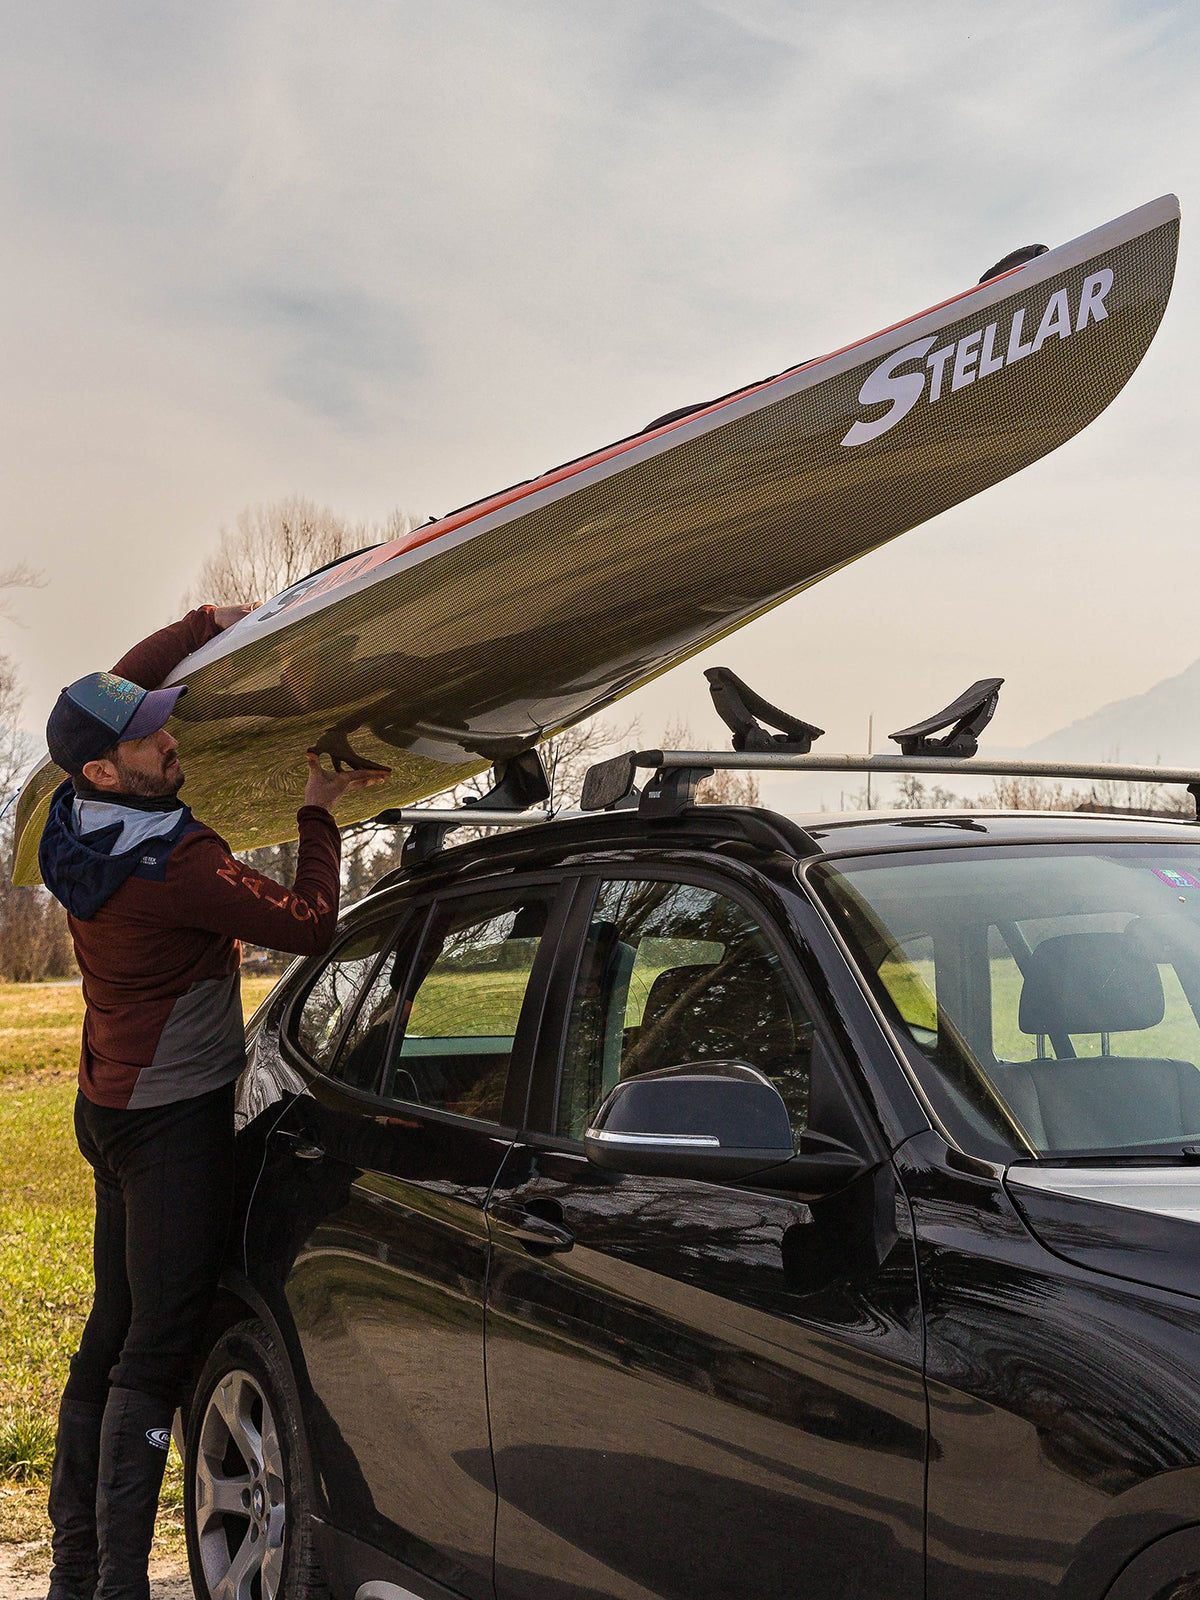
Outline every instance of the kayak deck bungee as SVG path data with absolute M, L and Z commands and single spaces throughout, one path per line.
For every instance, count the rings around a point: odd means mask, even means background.
M 349 798 L 338 816 L 345 824 L 426 797 L 592 714 L 839 568 L 1049 453 L 1102 412 L 1133 373 L 1153 338 L 1170 294 L 1178 240 L 1179 204 L 1170 195 L 856 344 L 704 405 L 305 578 L 194 654 L 171 677 L 190 685 L 172 722 L 189 776 L 183 797 L 238 849 L 293 838 L 308 745 L 395 769 L 387 785 Z M 47 762 L 31 776 L 18 802 L 14 881 L 37 882 L 36 847 L 50 792 L 62 776 Z

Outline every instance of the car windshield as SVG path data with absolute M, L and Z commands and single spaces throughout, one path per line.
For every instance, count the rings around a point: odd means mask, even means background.
M 819 864 L 812 879 L 886 1012 L 942 1125 L 964 1150 L 993 1159 L 1036 1156 L 1173 1157 L 1200 1138 L 1200 847 L 1106 842 L 1098 845 L 995 846 L 893 853 Z

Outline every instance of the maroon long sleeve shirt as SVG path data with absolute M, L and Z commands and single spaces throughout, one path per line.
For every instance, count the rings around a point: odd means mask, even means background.
M 80 832 L 73 794 L 60 790 L 45 837 L 57 826 L 62 878 L 84 869 L 129 871 L 108 898 L 87 916 L 68 915 L 87 1002 L 79 1081 L 84 1096 L 99 1105 L 120 1108 L 157 1106 L 196 1096 L 232 1080 L 244 1067 L 245 1045 L 239 990 L 240 939 L 298 954 L 319 952 L 331 943 L 336 923 L 340 886 L 340 835 L 331 813 L 319 807 L 300 807 L 298 867 L 290 890 L 237 861 L 224 840 L 181 807 L 153 820 L 159 831 L 145 836 L 146 812 L 127 808 L 137 842 L 124 852 L 115 822 L 92 833 Z M 137 645 L 112 670 L 145 688 L 155 688 L 185 656 L 218 633 L 211 607 L 203 607 Z

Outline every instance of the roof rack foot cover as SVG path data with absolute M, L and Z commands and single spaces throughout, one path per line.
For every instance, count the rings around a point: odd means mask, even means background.
M 541 757 L 536 749 L 529 749 L 493 764 L 493 787 L 484 795 L 464 798 L 462 809 L 479 808 L 501 811 L 523 811 L 550 798 L 550 786 Z M 440 851 L 448 834 L 470 823 L 470 816 L 457 819 L 452 823 L 422 822 L 413 826 L 401 849 L 401 864 L 405 867 L 415 866 Z M 388 812 L 382 812 L 376 821 L 390 820 Z
M 809 753 L 814 740 L 822 736 L 824 730 L 791 715 L 767 701 L 750 688 L 728 668 L 717 667 L 705 670 L 715 710 L 733 733 L 733 749 L 738 752 Z M 780 731 L 772 733 L 762 726 L 758 718 Z
M 550 785 L 539 751 L 531 748 L 493 764 L 494 786 L 484 796 L 464 801 L 465 805 L 476 804 L 497 810 L 525 810 L 550 798 Z
M 650 818 L 665 818 L 678 816 L 684 809 L 694 804 L 698 784 L 714 773 L 711 766 L 660 766 L 642 790 L 638 805 L 639 816 Z
M 1005 679 L 991 678 L 976 682 L 948 706 L 933 716 L 889 735 L 890 739 L 898 743 L 904 757 L 939 756 L 965 759 L 977 754 L 978 736 L 992 719 L 998 702 L 998 693 Z M 949 732 L 939 739 L 932 736 L 947 727 Z
M 694 803 L 696 790 L 700 782 L 712 775 L 714 768 L 706 765 L 682 766 L 667 764 L 662 750 L 624 752 L 590 768 L 585 778 L 580 801 L 581 811 L 633 809 L 634 805 L 642 817 L 674 817 Z M 637 769 L 649 767 L 656 769 L 639 794 L 635 784 Z

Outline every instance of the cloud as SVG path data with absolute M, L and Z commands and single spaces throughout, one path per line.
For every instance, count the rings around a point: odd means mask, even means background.
M 800 51 L 788 41 L 766 37 L 720 9 L 701 5 L 685 7 L 653 0 L 644 5 L 621 8 L 625 27 L 619 30 L 614 62 L 624 98 L 650 105 L 676 104 L 687 116 L 718 125 L 732 113 L 751 112 L 787 84 Z
M 351 287 L 317 286 L 289 287 L 278 280 L 231 286 L 228 292 L 207 307 L 208 319 L 230 330 L 241 328 L 260 350 L 266 349 L 267 384 L 278 394 L 319 417 L 345 427 L 362 423 L 365 406 L 378 385 L 394 390 L 419 379 L 425 370 L 422 341 L 407 320 L 402 308 L 382 296 Z

